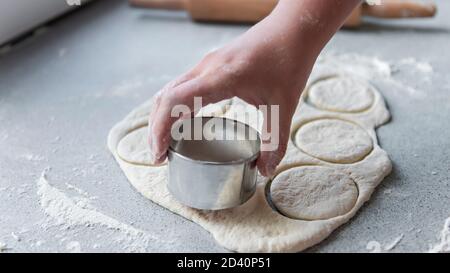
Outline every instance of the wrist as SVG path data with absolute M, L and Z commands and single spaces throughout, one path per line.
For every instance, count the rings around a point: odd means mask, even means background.
M 353 9 L 361 3 L 361 0 L 347 0 L 343 1 L 339 0 L 279 0 L 278 4 L 266 20 L 280 26 L 288 32 L 291 36 L 296 37 L 299 42 L 305 43 L 319 53 L 332 37 L 337 32 Z

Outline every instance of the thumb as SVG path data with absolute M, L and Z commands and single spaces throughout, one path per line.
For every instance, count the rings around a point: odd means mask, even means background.
M 260 172 L 264 176 L 269 177 L 273 175 L 278 165 L 284 157 L 289 139 L 290 131 L 290 127 L 292 116 L 288 114 L 279 114 L 279 107 L 272 105 L 270 111 L 262 110 L 264 117 L 263 129 L 261 135 L 261 152 L 257 162 L 257 166 Z

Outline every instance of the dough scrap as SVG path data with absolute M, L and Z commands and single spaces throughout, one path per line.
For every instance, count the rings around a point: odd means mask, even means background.
M 337 76 L 319 80 L 312 84 L 308 92 L 308 101 L 318 108 L 331 111 L 342 112 L 360 112 L 368 109 L 374 103 L 374 97 L 373 88 L 367 82 L 350 77 Z
M 355 204 L 358 197 L 358 190 L 356 184 L 348 175 L 328 167 L 314 166 L 303 166 L 289 169 L 277 175 L 272 182 L 270 189 L 271 200 L 277 209 L 282 213 L 290 218 L 306 220 L 323 220 L 342 215 L 351 210 Z
M 312 156 L 328 162 L 339 163 L 353 163 L 362 159 L 373 149 L 373 145 L 371 137 L 359 126 L 350 122 L 337 119 L 319 119 L 307 123 L 301 126 L 297 131 L 295 135 L 295 143 L 299 149 Z

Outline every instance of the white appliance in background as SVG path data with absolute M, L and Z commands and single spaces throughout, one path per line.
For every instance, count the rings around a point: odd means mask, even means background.
M 72 9 L 76 8 L 80 4 L 90 0 L 0 0 L 0 45 L 5 43 L 16 37 L 29 31 L 35 27 L 48 21 Z

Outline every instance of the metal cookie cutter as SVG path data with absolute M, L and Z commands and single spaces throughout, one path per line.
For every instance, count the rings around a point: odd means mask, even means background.
M 214 117 L 197 117 L 180 121 L 172 130 L 172 139 L 168 153 L 168 190 L 178 201 L 192 208 L 211 210 L 217 210 L 235 207 L 244 203 L 252 197 L 255 192 L 257 173 L 256 163 L 260 150 L 260 138 L 258 132 L 253 128 L 243 123 L 229 119 Z M 174 138 L 174 132 L 184 136 L 179 139 Z

